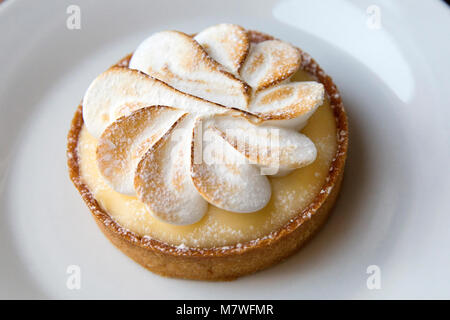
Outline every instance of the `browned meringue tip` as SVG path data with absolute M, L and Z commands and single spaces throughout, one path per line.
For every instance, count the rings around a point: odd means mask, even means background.
M 163 106 L 152 106 L 139 109 L 126 116 L 122 116 L 106 128 L 99 139 L 96 152 L 97 158 L 97 165 L 102 175 L 112 188 L 118 192 L 131 195 L 135 194 L 134 187 L 134 177 L 136 168 L 139 162 L 142 157 L 152 145 L 160 139 L 181 116 L 186 113 L 174 108 Z
M 191 180 L 189 167 L 191 136 L 181 134 L 183 132 L 191 130 L 194 119 L 186 114 L 178 119 L 172 126 L 169 131 L 150 148 L 142 158 L 137 167 L 134 181 L 134 185 L 139 198 L 142 202 L 146 204 L 152 214 L 156 217 L 168 223 L 180 225 L 191 224 L 196 222 L 202 218 L 207 209 L 207 202 L 202 198 L 194 187 Z
M 205 29 L 193 37 L 200 44 L 210 57 L 223 66 L 227 70 L 234 74 L 238 74 L 248 54 L 250 47 L 250 41 L 246 30 L 240 26 L 232 24 L 219 24 Z

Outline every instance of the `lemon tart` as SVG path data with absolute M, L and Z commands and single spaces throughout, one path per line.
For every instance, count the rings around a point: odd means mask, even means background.
M 325 222 L 338 196 L 343 175 L 348 143 L 347 120 L 340 94 L 332 80 L 307 53 L 289 44 L 265 34 L 230 24 L 220 24 L 208 28 L 195 35 L 174 31 L 159 32 L 144 40 L 135 51 L 101 74 L 92 82 L 74 116 L 68 136 L 68 163 L 70 177 L 92 213 L 99 227 L 113 244 L 145 268 L 164 276 L 203 280 L 229 280 L 269 267 L 297 251 Z

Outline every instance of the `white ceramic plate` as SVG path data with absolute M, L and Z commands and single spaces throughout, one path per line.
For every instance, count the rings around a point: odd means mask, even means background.
M 244 298 L 450 298 L 450 132 L 449 55 L 450 9 L 441 1 L 381 1 L 290 0 L 280 1 L 210 1 L 161 0 L 155 1 L 10 1 L 0 4 L 0 167 L 1 171 L 0 190 L 0 298 L 190 298 L 195 299 Z M 340 87 L 349 116 L 351 133 L 350 150 L 341 197 L 328 224 L 305 248 L 285 262 L 267 270 L 232 282 L 218 283 L 187 281 L 163 278 L 146 271 L 112 246 L 97 228 L 92 217 L 68 177 L 65 152 L 67 130 L 76 107 L 92 79 L 125 54 L 132 51 L 143 38 L 156 31 L 174 28 L 193 33 L 218 22 L 230 22 L 267 32 L 301 47 L 314 56 Z M 69 265 L 79 266 L 81 271 L 81 289 L 70 290 L 66 285 Z M 69 29 L 67 8 L 75 3 L 81 11 L 81 29 Z M 381 289 L 370 290 L 367 285 L 367 277 L 377 275 L 381 275 Z M 367 275 L 367 267 L 377 265 L 375 273 Z

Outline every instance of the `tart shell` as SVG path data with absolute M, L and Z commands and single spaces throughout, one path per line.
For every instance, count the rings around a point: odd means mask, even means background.
M 217 281 L 224 280 L 229 280 L 267 268 L 286 258 L 294 253 L 299 249 L 317 232 L 327 219 L 338 196 L 343 176 L 348 146 L 348 127 L 347 118 L 341 98 L 337 88 L 330 77 L 326 74 L 310 56 L 299 49 L 302 54 L 302 69 L 308 72 L 323 84 L 335 116 L 337 135 L 337 151 L 330 166 L 330 170 L 326 182 L 310 204 L 286 224 L 279 229 L 262 238 L 231 246 L 212 248 L 194 248 L 178 247 L 147 237 L 143 237 L 123 228 L 111 218 L 107 212 L 100 206 L 86 184 L 82 181 L 77 152 L 80 132 L 83 126 L 82 105 L 78 107 L 71 124 L 71 128 L 68 135 L 67 153 L 70 178 L 80 193 L 93 215 L 98 226 L 109 240 L 125 254 L 149 270 L 163 276 L 188 279 Z M 250 39 L 254 43 L 274 38 L 268 35 L 255 31 L 249 31 Z M 123 66 L 128 64 L 131 54 L 115 64 Z

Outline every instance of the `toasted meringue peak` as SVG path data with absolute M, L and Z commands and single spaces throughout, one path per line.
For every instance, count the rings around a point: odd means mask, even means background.
M 278 174 L 284 171 L 303 167 L 311 163 L 315 160 L 317 152 L 314 143 L 304 135 L 294 130 L 289 130 L 277 127 L 263 126 L 257 126 L 242 118 L 226 116 L 216 116 L 211 127 L 217 130 L 221 137 L 225 140 L 236 150 L 248 159 L 251 163 L 270 170 L 264 170 L 265 174 L 274 175 Z
M 242 79 L 248 83 L 254 90 L 258 91 L 276 84 L 290 77 L 300 68 L 301 58 L 300 52 L 296 48 L 285 42 L 277 40 L 268 40 L 259 43 L 251 45 L 249 54 L 240 72 Z
M 245 29 L 237 25 L 229 24 L 220 24 L 208 28 L 197 34 L 194 38 L 203 48 L 209 56 L 220 64 L 233 74 L 238 74 L 238 72 L 246 58 L 250 47 L 250 43 L 247 32 Z
M 258 92 L 254 97 L 250 106 L 249 110 L 262 119 L 267 121 L 267 124 L 300 130 L 306 123 L 308 119 L 323 102 L 324 96 L 324 87 L 321 83 L 310 81 L 308 82 L 298 82 L 283 84 Z
M 129 113 L 135 110 L 146 106 L 157 105 L 162 105 L 175 107 L 191 113 L 222 113 L 227 111 L 227 109 L 210 102 L 179 91 L 161 81 L 150 77 L 138 71 L 126 68 L 118 67 L 113 67 L 101 74 L 92 82 L 85 95 L 83 101 L 83 118 L 88 130 L 94 137 L 99 138 L 106 127 L 122 115 Z
M 134 182 L 136 191 L 140 200 L 147 205 L 153 215 L 162 220 L 168 223 L 180 225 L 192 224 L 200 220 L 204 215 L 207 209 L 208 204 L 199 194 L 193 184 L 189 172 L 189 168 L 191 152 L 191 142 L 192 136 L 184 133 L 192 131 L 194 118 L 188 115 L 180 119 L 176 124 L 172 126 L 171 130 L 149 149 L 138 165 Z
M 98 167 L 102 175 L 112 188 L 117 192 L 131 195 L 135 195 L 134 182 L 134 177 L 136 168 L 142 157 L 153 144 L 161 138 L 181 116 L 186 113 L 179 110 L 168 107 L 160 106 L 153 106 L 139 109 L 126 116 L 121 117 L 115 121 L 104 130 L 98 142 L 97 151 L 97 161 Z
M 95 79 L 89 87 L 83 99 L 83 117 L 87 130 L 98 140 L 97 161 L 100 172 L 113 189 L 124 194 L 136 195 L 148 207 L 151 214 L 168 223 L 182 225 L 195 223 L 203 217 L 209 203 L 225 210 L 244 213 L 257 211 L 266 206 L 271 196 L 271 185 L 266 175 L 280 175 L 309 164 L 315 160 L 317 151 L 311 140 L 298 132 L 324 99 L 324 86 L 316 82 L 290 82 L 290 77 L 301 67 L 299 50 L 280 40 L 270 40 L 251 44 L 246 30 L 237 25 L 221 24 L 206 29 L 193 37 L 177 31 L 160 32 L 146 39 L 133 54 L 129 64 L 110 68 Z
M 257 167 L 247 164 L 244 157 L 227 143 L 213 130 L 209 128 L 200 121 L 197 121 L 196 126 L 204 126 L 201 130 L 196 128 L 193 132 L 194 134 L 192 150 L 194 154 L 191 158 L 191 170 L 192 180 L 198 191 L 206 201 L 218 207 L 229 211 L 242 213 L 253 212 L 261 209 L 266 206 L 271 196 L 271 187 L 267 178 L 263 175 L 261 175 Z M 194 143 L 200 138 L 196 137 L 199 131 L 203 133 L 202 148 L 198 148 Z M 198 155 L 199 151 L 203 155 Z
M 153 35 L 146 39 L 137 49 L 133 55 L 130 62 L 130 68 L 139 70 L 165 82 L 181 91 L 197 96 L 216 103 L 235 108 L 246 109 L 249 101 L 249 87 L 243 82 L 231 74 L 224 71 L 220 64 L 208 56 L 204 49 L 191 37 L 181 32 L 175 31 L 164 31 Z

